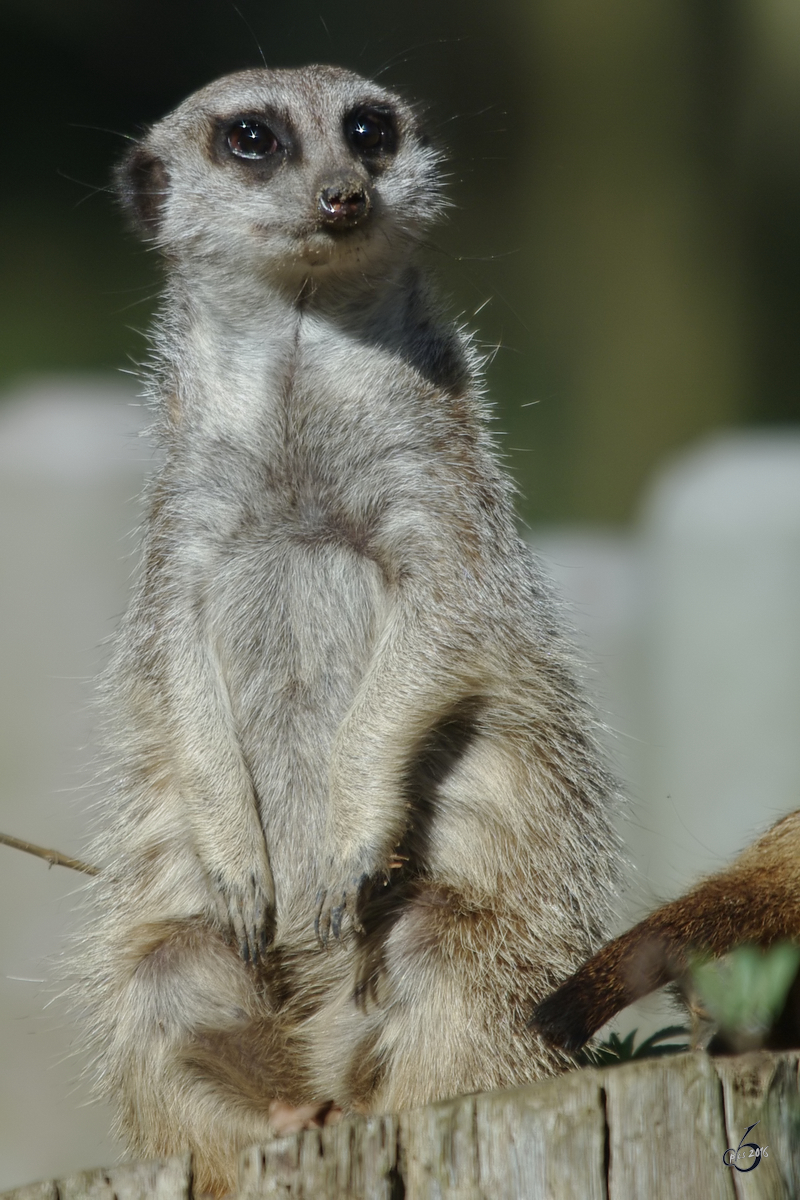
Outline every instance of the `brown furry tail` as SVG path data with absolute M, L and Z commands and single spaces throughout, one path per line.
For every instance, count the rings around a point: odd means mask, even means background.
M 745 942 L 766 945 L 783 940 L 800 942 L 800 810 L 787 816 L 744 852 L 727 871 L 711 877 L 679 899 L 659 909 L 622 936 L 609 943 L 554 992 L 536 1006 L 530 1023 L 552 1044 L 574 1052 L 621 1009 L 680 976 L 685 971 L 689 949 L 718 956 Z

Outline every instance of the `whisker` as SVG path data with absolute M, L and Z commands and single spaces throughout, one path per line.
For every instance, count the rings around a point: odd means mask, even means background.
M 134 142 L 137 140 L 133 135 L 114 129 L 94 125 L 75 122 L 70 122 L 68 127 L 109 134 L 123 139 L 129 141 Z
M 375 78 L 379 78 L 393 67 L 409 61 L 412 55 L 423 49 L 427 49 L 433 46 L 452 45 L 468 40 L 464 37 L 453 38 L 449 37 L 441 37 L 423 41 L 407 47 L 388 58 L 378 69 L 371 73 Z
M 231 7 L 246 27 L 254 41 L 263 65 L 265 69 L 269 69 L 268 64 L 261 45 L 257 36 L 250 22 L 233 0 L 228 0 Z

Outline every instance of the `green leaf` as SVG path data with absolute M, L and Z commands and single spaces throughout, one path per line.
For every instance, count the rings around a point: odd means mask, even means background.
M 671 1025 L 656 1032 L 635 1047 L 636 1029 L 631 1030 L 623 1039 L 613 1030 L 606 1040 L 595 1046 L 585 1048 L 578 1057 L 578 1061 L 584 1066 L 606 1066 L 651 1057 L 659 1057 L 688 1050 L 688 1044 L 684 1042 L 662 1044 L 669 1038 L 688 1035 L 688 1029 L 681 1025 Z
M 786 942 L 764 950 L 756 946 L 743 945 L 721 959 L 710 959 L 698 955 L 690 959 L 690 976 L 701 1002 L 720 1029 L 726 1033 L 743 1032 L 755 1035 L 766 1033 L 782 1010 L 788 991 L 800 965 L 800 947 Z

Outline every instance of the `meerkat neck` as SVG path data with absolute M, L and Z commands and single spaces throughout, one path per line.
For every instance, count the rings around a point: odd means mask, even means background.
M 252 264 L 235 260 L 221 264 L 215 260 L 187 260 L 176 265 L 171 275 L 167 300 L 168 306 L 206 312 L 222 327 L 246 321 L 250 318 L 270 320 L 277 310 L 295 310 L 335 319 L 343 313 L 360 314 L 368 321 L 374 309 L 383 309 L 397 302 L 396 297 L 408 291 L 408 278 L 419 276 L 419 269 L 413 259 L 394 256 L 369 270 L 337 270 L 333 268 L 315 270 L 305 265 L 274 272 L 260 271 Z
M 302 358 L 313 343 L 313 360 L 327 357 L 330 365 L 347 343 L 364 346 L 390 338 L 399 353 L 406 333 L 405 311 L 410 295 L 418 288 L 419 270 L 406 264 L 381 277 L 380 286 L 360 275 L 331 287 L 312 278 L 291 290 L 245 275 L 231 276 L 215 287 L 211 275 L 197 270 L 175 271 L 166 294 L 161 327 L 156 343 L 160 389 L 167 396 L 172 426 L 187 422 L 193 433 L 247 445 L 270 421 L 270 410 L 292 390 Z

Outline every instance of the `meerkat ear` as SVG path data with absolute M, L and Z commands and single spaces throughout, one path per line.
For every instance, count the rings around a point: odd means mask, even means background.
M 169 185 L 169 175 L 164 162 L 144 146 L 138 144 L 118 166 L 115 175 L 117 192 L 125 210 L 132 219 L 137 230 L 144 236 L 152 236 L 158 232 L 163 204 Z

